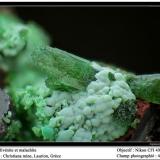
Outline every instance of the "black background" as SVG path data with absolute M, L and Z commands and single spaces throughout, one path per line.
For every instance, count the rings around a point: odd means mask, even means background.
M 55 46 L 62 49 L 89 59 L 99 60 L 103 61 L 107 63 L 112 63 L 117 65 L 128 69 L 137 73 L 153 73 L 160 72 L 160 7 L 148 5 L 145 7 L 140 6 L 136 7 L 129 6 L 129 7 L 112 6 L 98 7 L 89 7 L 85 6 L 81 7 L 78 6 L 74 7 L 67 7 L 69 6 L 61 7 L 54 7 L 56 6 L 48 7 L 16 7 L 15 9 L 19 16 L 25 20 L 33 20 L 42 25 L 45 30 L 47 30 L 53 40 L 52 46 Z

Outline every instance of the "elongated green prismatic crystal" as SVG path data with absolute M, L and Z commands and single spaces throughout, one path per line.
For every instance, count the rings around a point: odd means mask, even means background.
M 150 74 L 146 75 L 139 75 L 133 76 L 130 78 L 129 78 L 128 82 L 131 88 L 131 89 L 136 96 L 136 97 L 147 101 L 148 102 L 154 103 L 156 104 L 160 104 L 160 74 Z
M 95 72 L 96 72 L 92 66 L 90 61 L 84 59 L 57 48 L 46 47 L 42 47 L 35 50 L 36 51 L 32 54 L 35 65 L 47 74 L 48 79 L 47 77 L 46 83 L 48 87 L 54 89 L 70 91 L 71 90 L 81 90 L 85 88 L 94 78 Z

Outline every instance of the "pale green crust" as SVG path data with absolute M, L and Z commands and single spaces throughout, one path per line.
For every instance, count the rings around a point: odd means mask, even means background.
M 30 85 L 27 84 L 22 87 L 14 88 L 11 93 L 16 106 L 17 112 L 25 111 L 28 117 L 28 123 L 31 123 L 30 127 L 37 138 L 38 137 L 43 140 L 56 141 L 69 141 L 90 142 L 94 141 L 98 142 L 107 141 L 112 141 L 124 135 L 130 126 L 132 122 L 129 124 L 121 124 L 117 122 L 113 116 L 115 110 L 119 107 L 122 102 L 135 101 L 135 97 L 127 83 L 124 75 L 108 67 L 104 67 L 98 66 L 98 70 L 94 63 L 93 66 L 97 71 L 97 73 L 95 76 L 95 81 L 92 81 L 87 87 L 85 91 L 71 92 L 58 91 L 56 90 L 52 91 L 46 87 L 44 80 L 40 78 L 34 83 Z M 116 78 L 110 80 L 110 74 Z

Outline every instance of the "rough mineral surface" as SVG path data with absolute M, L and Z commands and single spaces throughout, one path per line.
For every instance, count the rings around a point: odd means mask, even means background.
M 44 80 L 36 80 L 35 84 L 29 85 L 22 84 L 24 86 L 15 89 L 13 97 L 18 111 L 24 110 L 28 121 L 36 137 L 43 138 L 44 140 L 61 141 L 78 141 L 82 142 L 99 141 L 111 141 L 125 134 L 130 126 L 126 125 L 122 123 L 118 123 L 113 116 L 113 114 L 118 107 L 119 107 L 121 103 L 129 101 L 135 101 L 135 97 L 130 88 L 126 82 L 124 75 L 110 68 L 98 66 L 97 64 L 93 63 L 93 67 L 97 70 L 97 74 L 95 76 L 95 81 L 92 81 L 87 87 L 85 91 L 73 92 L 66 92 L 62 91 L 50 90 L 46 87 Z
M 4 114 L 8 112 L 9 108 L 9 105 L 10 103 L 8 95 L 5 94 L 3 90 L 0 89 L 0 120 L 3 118 Z

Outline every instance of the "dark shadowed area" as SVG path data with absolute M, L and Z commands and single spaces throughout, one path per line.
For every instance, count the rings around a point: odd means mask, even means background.
M 160 29 L 160 7 L 153 7 L 149 6 L 145 7 L 57 7 L 51 6 L 53 7 L 17 7 L 16 10 L 19 16 L 25 20 L 33 20 L 43 26 L 48 32 L 53 39 L 53 43 L 52 45 L 83 57 L 96 60 L 103 61 L 107 63 L 112 63 L 138 73 L 153 73 L 160 72 L 160 66 L 159 62 L 160 58 L 160 49 L 159 45 Z

